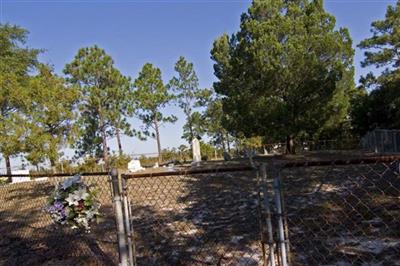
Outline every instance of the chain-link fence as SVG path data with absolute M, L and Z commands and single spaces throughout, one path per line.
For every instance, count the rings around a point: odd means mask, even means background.
M 400 166 L 399 157 L 379 157 L 360 160 L 312 161 L 280 162 L 274 159 L 257 169 L 244 165 L 211 165 L 198 168 L 179 168 L 148 171 L 128 174 L 119 174 L 115 170 L 110 177 L 106 173 L 81 176 L 84 183 L 97 187 L 101 208 L 102 219 L 99 224 L 93 226 L 91 234 L 83 234 L 70 229 L 54 225 L 49 215 L 42 210 L 56 183 L 66 178 L 66 176 L 55 176 L 34 181 L 0 186 L 0 265 L 236 265 L 400 265 Z
M 400 130 L 375 129 L 375 130 L 369 132 L 362 138 L 361 143 L 363 148 L 372 151 L 376 153 L 400 153 Z
M 261 265 L 263 260 L 263 253 L 261 241 L 258 188 L 257 179 L 254 171 L 251 167 L 237 168 L 201 169 L 197 171 L 186 171 L 145 175 L 135 174 L 122 176 L 127 180 L 126 192 L 131 206 L 133 235 L 136 261 L 138 265 Z
M 272 178 L 267 186 L 272 215 L 271 222 L 273 230 L 271 245 L 274 251 L 273 264 L 269 259 L 269 265 L 400 265 L 400 163 L 398 159 L 381 157 L 362 160 L 306 162 L 289 163 L 276 167 L 272 167 L 269 172 Z
M 93 185 L 97 191 L 97 196 L 101 204 L 101 212 L 102 216 L 98 224 L 94 226 L 90 234 L 83 233 L 61 226 L 56 226 L 49 215 L 43 209 L 47 202 L 49 196 L 54 190 L 55 184 L 68 177 L 66 176 L 46 177 L 31 181 L 0 186 L 0 265 L 116 265 L 118 261 L 118 254 L 114 216 L 109 178 L 107 174 L 95 175 L 82 176 L 82 180 L 85 184 Z

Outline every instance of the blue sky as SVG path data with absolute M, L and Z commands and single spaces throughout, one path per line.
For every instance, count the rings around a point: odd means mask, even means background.
M 125 74 L 135 78 L 144 63 L 150 62 L 161 68 L 164 80 L 167 81 L 174 75 L 173 66 L 180 54 L 193 62 L 202 87 L 211 87 L 214 80 L 210 51 L 213 41 L 224 32 L 232 33 L 238 30 L 240 15 L 249 5 L 251 1 L 239 0 L 181 0 L 152 0 L 90 1 L 66 0 L 0 0 L 1 6 L 0 22 L 20 25 L 30 31 L 28 43 L 31 47 L 47 49 L 40 59 L 53 65 L 60 75 L 65 64 L 70 62 L 79 48 L 96 44 L 105 49 L 114 59 L 117 67 Z M 337 25 L 349 28 L 355 45 L 365 38 L 370 36 L 370 25 L 372 21 L 383 18 L 388 5 L 396 1 L 376 0 L 325 0 L 325 8 L 337 18 Z M 181 138 L 184 117 L 178 108 L 170 107 L 165 112 L 174 113 L 180 118 L 175 125 L 166 125 L 161 131 L 162 147 L 173 147 L 185 142 Z M 150 153 L 156 151 L 156 143 L 152 139 L 146 142 L 125 138 L 123 144 L 126 151 L 130 153 Z M 369 69 L 361 69 L 362 51 L 356 50 L 355 65 L 357 82 L 360 75 L 367 73 Z M 133 126 L 138 127 L 138 121 L 132 120 Z M 111 147 L 115 148 L 115 140 L 111 140 Z

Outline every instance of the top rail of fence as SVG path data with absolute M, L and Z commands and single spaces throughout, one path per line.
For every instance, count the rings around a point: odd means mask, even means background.
M 121 176 L 128 179 L 135 178 L 153 177 L 170 176 L 186 175 L 201 174 L 213 173 L 228 172 L 234 172 L 251 171 L 256 169 L 249 165 L 241 165 L 239 166 L 228 166 L 208 168 L 192 168 L 172 169 L 168 171 L 152 172 L 148 172 L 126 173 Z
M 395 155 L 393 156 L 384 156 L 364 157 L 349 159 L 318 160 L 303 160 L 291 162 L 280 161 L 271 163 L 280 168 L 291 168 L 313 166 L 345 165 L 358 164 L 369 164 L 391 162 L 396 161 L 400 161 L 400 155 Z M 256 169 L 250 165 L 237 165 L 235 166 L 221 166 L 206 168 L 190 168 L 170 169 L 165 171 L 151 172 L 122 173 L 122 177 L 129 179 L 132 178 L 155 177 L 184 175 L 229 172 L 251 171 Z M 77 175 L 86 176 L 100 176 L 109 175 L 109 172 L 86 172 L 82 173 L 52 173 L 30 174 L 15 174 L 13 175 L 1 174 L 0 177 L 29 177 L 33 178 L 48 177 L 61 177 Z
M 12 175 L 5 174 L 1 174 L 0 177 L 29 177 L 33 178 L 48 177 L 61 177 L 78 175 L 83 176 L 98 176 L 109 175 L 109 172 L 85 172 L 83 173 L 51 173 L 31 174 L 10 174 Z
M 340 165 L 363 164 L 386 163 L 396 161 L 400 161 L 400 155 L 396 155 L 394 156 L 380 156 L 368 157 L 364 157 L 349 159 L 345 159 L 323 160 L 306 160 L 291 162 L 283 162 L 280 164 L 281 168 L 293 168 L 297 167 L 318 166 Z

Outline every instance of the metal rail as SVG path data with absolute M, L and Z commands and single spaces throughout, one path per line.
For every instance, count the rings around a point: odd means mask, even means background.
M 395 161 L 400 160 L 400 155 L 397 155 L 393 156 L 386 156 L 368 157 L 364 157 L 352 159 L 348 159 L 326 160 L 317 160 L 313 161 L 309 160 L 308 161 L 306 160 L 294 162 L 282 162 L 281 167 L 284 168 L 305 167 L 306 166 L 319 166 L 336 165 L 340 165 L 363 164 L 369 164 L 380 163 L 391 162 Z
M 199 169 L 194 168 L 184 169 L 178 169 L 170 171 L 154 172 L 140 173 L 142 172 L 134 173 L 127 173 L 122 175 L 122 177 L 127 179 L 136 178 L 152 177 L 173 176 L 181 175 L 202 174 L 212 173 L 229 172 L 235 172 L 248 171 L 257 170 L 251 166 L 247 165 L 240 165 L 242 166 L 228 167 L 203 168 L 197 168 Z

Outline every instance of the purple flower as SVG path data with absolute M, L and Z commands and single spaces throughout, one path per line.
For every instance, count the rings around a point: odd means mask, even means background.
M 66 219 L 66 213 L 65 209 L 62 209 L 61 212 L 61 218 L 62 220 Z
M 54 205 L 53 203 L 55 209 L 60 210 L 64 208 L 63 204 L 61 202 L 57 201 L 55 203 L 54 201 Z

